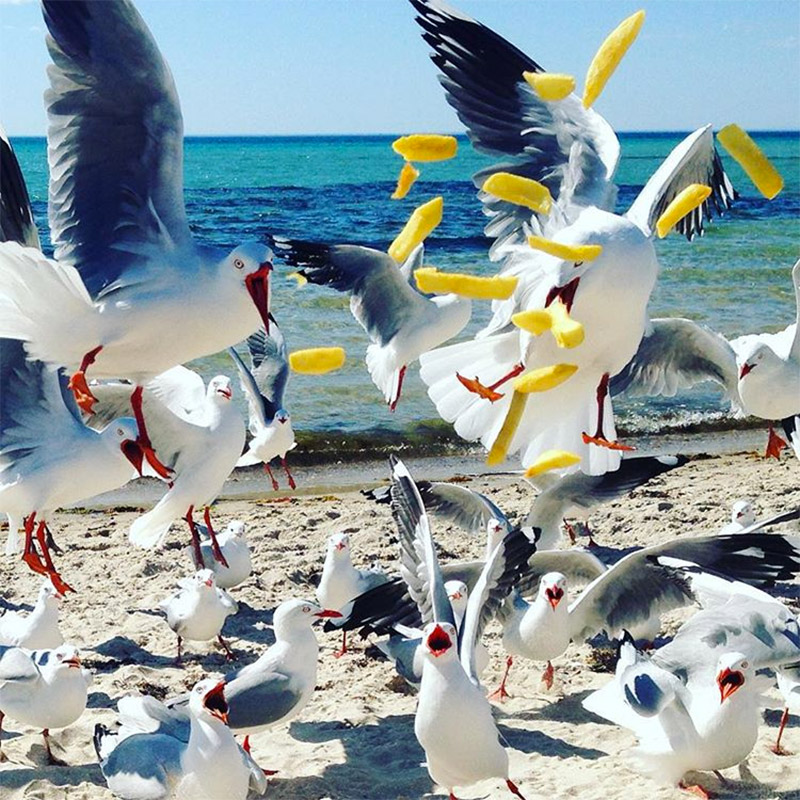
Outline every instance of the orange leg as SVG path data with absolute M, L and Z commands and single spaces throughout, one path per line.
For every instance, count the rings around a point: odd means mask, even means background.
M 39 555 L 33 540 L 33 534 L 35 526 L 35 522 L 36 512 L 34 512 L 24 519 L 24 525 L 25 539 L 22 559 L 33 572 L 40 574 L 48 574 L 48 570 Z
M 782 715 L 777 738 L 775 744 L 771 749 L 772 752 L 781 756 L 791 755 L 793 754 L 786 750 L 780 744 L 783 732 L 788 720 L 789 715 L 789 711 L 788 707 L 785 707 Z
M 292 490 L 296 490 L 296 484 L 294 479 L 289 469 L 285 455 L 282 459 L 282 465 L 287 477 L 290 486 Z
M 334 658 L 340 658 L 348 652 L 346 642 L 346 631 L 343 631 L 342 645 L 341 649 L 333 654 Z
M 776 460 L 780 460 L 780 452 L 788 446 L 785 440 L 775 433 L 772 425 L 770 423 L 769 428 L 768 441 L 765 453 L 765 458 L 775 458 Z
M 394 412 L 399 401 L 401 394 L 403 382 L 406 371 L 406 366 L 404 365 L 401 369 L 399 374 L 398 383 L 397 393 L 394 399 L 390 404 L 390 411 Z
M 699 797 L 703 800 L 710 800 L 715 796 L 701 786 L 696 784 L 692 785 L 687 784 L 681 781 L 678 785 L 681 790 Z
M 210 519 L 210 507 L 205 505 L 204 512 L 204 521 L 210 537 L 212 553 L 218 562 L 227 568 L 229 565 L 220 547 Z
M 525 800 L 524 796 L 521 793 L 519 789 L 510 779 L 506 779 L 506 783 L 509 790 L 513 795 L 517 796 L 521 800 Z
M 584 444 L 592 444 L 614 450 L 631 451 L 636 449 L 630 446 L 623 445 L 616 441 L 612 442 L 605 437 L 603 429 L 604 415 L 604 405 L 606 397 L 608 393 L 609 374 L 605 373 L 602 377 L 597 389 L 596 397 L 598 407 L 597 428 L 594 436 L 590 436 L 585 432 L 581 433 Z
M 193 550 L 196 569 L 200 570 L 204 568 L 204 563 L 201 550 L 199 533 L 193 518 L 193 514 L 194 506 L 190 506 L 184 519 L 188 524 L 192 538 L 191 542 Z
M 524 365 L 521 363 L 515 366 L 511 371 L 494 383 L 488 386 L 483 385 L 480 381 L 477 376 L 473 379 L 468 379 L 456 372 L 456 376 L 460 383 L 469 391 L 478 395 L 482 398 L 494 402 L 502 398 L 505 395 L 496 391 L 496 389 L 519 374 L 524 371 Z
M 225 651 L 227 660 L 232 661 L 236 659 L 228 644 L 223 638 L 220 633 L 217 638 L 220 644 Z
M 265 463 L 264 466 L 266 472 L 269 477 L 272 484 L 273 491 L 279 491 L 279 484 L 274 476 L 268 463 Z
M 139 434 L 137 442 L 141 448 L 148 463 L 157 474 L 162 478 L 166 480 L 170 479 L 175 471 L 164 465 L 158 458 L 149 437 L 142 411 L 142 403 L 143 387 L 140 386 L 135 388 L 131 396 L 131 406 L 137 423 Z
M 542 681 L 545 685 L 548 691 L 552 689 L 553 683 L 554 673 L 554 669 L 550 661 L 548 659 L 547 666 L 543 672 L 541 678 Z
M 69 380 L 68 387 L 73 393 L 77 404 L 86 414 L 93 414 L 93 406 L 97 399 L 92 393 L 86 380 L 85 373 L 89 366 L 94 363 L 96 357 L 103 348 L 102 346 L 98 346 L 84 355 L 78 370 L 74 373 Z
M 40 521 L 37 528 L 36 537 L 42 552 L 47 574 L 57 592 L 63 595 L 69 591 L 75 592 L 75 590 L 62 579 L 55 567 L 50 554 L 46 539 L 46 525 L 45 521 Z
M 510 669 L 513 664 L 513 657 L 509 655 L 507 658 L 505 671 L 499 687 L 495 691 L 488 695 L 488 699 L 496 699 L 501 702 L 506 698 L 511 696 L 506 692 L 506 682 Z

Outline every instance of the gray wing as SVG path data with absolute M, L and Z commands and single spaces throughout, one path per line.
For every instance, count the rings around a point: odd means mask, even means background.
M 794 520 L 800 519 L 800 507 L 786 512 L 782 512 L 766 518 L 757 521 L 750 526 L 743 529 L 740 533 L 746 533 L 757 532 L 775 525 Z
M 614 203 L 615 189 L 611 183 L 619 157 L 619 143 L 608 123 L 594 111 L 585 109 L 574 94 L 557 103 L 543 102 L 523 78 L 523 72 L 543 72 L 543 68 L 495 32 L 462 13 L 436 0 L 410 0 L 417 13 L 416 20 L 423 30 L 423 39 L 434 49 L 431 58 L 441 73 L 439 77 L 449 103 L 456 111 L 476 149 L 505 160 L 475 174 L 474 180 L 478 187 L 494 172 L 506 171 L 534 179 L 547 186 L 557 203 L 564 208 L 571 204 L 607 207 Z M 484 232 L 496 240 L 490 251 L 491 256 L 503 245 L 510 242 L 523 243 L 531 218 L 531 211 L 480 192 L 479 197 L 490 220 Z
M 375 343 L 386 345 L 403 326 L 426 309 L 427 300 L 409 284 L 392 258 L 383 252 L 369 248 L 352 245 L 328 245 L 273 237 L 273 243 L 277 252 L 287 263 L 296 268 L 311 283 L 328 286 L 338 291 L 351 293 L 351 312 Z
M 690 184 L 702 184 L 711 188 L 712 192 L 702 205 L 687 215 L 674 227 L 691 242 L 695 235 L 703 235 L 703 221 L 713 219 L 714 213 L 721 215 L 728 209 L 737 195 L 724 169 L 719 155 L 715 147 L 712 127 L 710 123 L 690 134 L 674 148 L 643 188 L 625 216 L 647 233 L 652 235 L 658 219 L 672 200 Z
M 475 661 L 475 652 L 486 624 L 495 617 L 518 578 L 536 551 L 536 541 L 528 538 L 520 527 L 506 535 L 496 547 L 486 562 L 478 580 L 470 592 L 462 626 L 459 632 L 459 652 L 461 664 L 468 676 L 474 683 L 478 683 L 478 672 Z
M 392 513 L 399 532 L 401 564 L 401 573 L 407 584 L 409 592 L 419 609 L 423 626 L 431 621 L 447 622 L 456 627 L 454 616 L 445 588 L 428 519 L 421 498 L 414 482 L 404 464 L 393 455 L 390 459 L 392 471 Z
M 590 552 L 584 550 L 572 549 L 563 550 L 538 551 L 530 559 L 526 567 L 521 571 L 515 586 L 518 591 L 522 596 L 529 597 L 536 594 L 542 576 L 550 572 L 559 572 L 566 577 L 570 588 L 578 587 L 589 583 L 607 571 L 606 566 Z
M 172 76 L 153 38 L 131 1 L 99 2 L 88 0 L 42 0 L 44 19 L 50 33 L 47 42 L 53 64 L 49 68 L 50 87 L 45 96 L 49 122 L 48 139 L 50 170 L 49 217 L 56 258 L 76 267 L 92 297 L 136 279 L 132 274 L 150 248 L 160 251 L 183 247 L 191 240 L 183 200 L 182 118 Z
M 185 742 L 161 733 L 153 734 L 136 734 L 121 741 L 101 763 L 101 770 L 113 794 L 133 800 L 152 800 L 152 798 L 168 797 L 171 784 L 182 776 L 181 757 L 187 746 Z M 99 724 L 95 730 L 95 741 L 102 740 L 103 736 L 108 730 Z M 164 788 L 164 793 L 160 795 L 153 794 L 154 783 Z
M 20 648 L 9 646 L 0 646 L 0 686 L 6 682 L 15 682 L 34 684 L 40 679 L 40 673 L 30 653 Z
M 287 715 L 299 701 L 300 695 L 291 685 L 291 679 L 286 675 L 275 670 L 263 671 L 251 668 L 256 666 L 256 661 L 248 670 L 231 679 L 226 678 L 225 695 L 229 705 L 228 725 L 233 731 L 272 724 Z
M 33 216 L 29 196 L 24 178 L 15 154 L 4 129 L 0 125 L 0 241 L 14 241 L 26 246 L 41 249 L 36 225 Z
M 705 326 L 683 318 L 652 319 L 652 331 L 644 336 L 635 355 L 622 371 L 612 378 L 610 385 L 611 394 L 615 396 L 625 391 L 635 394 L 674 396 L 678 391 L 710 379 L 722 386 L 732 403 L 739 406 L 738 387 L 738 373 L 734 351 L 724 337 Z
M 485 533 L 489 520 L 494 519 L 503 525 L 507 532 L 513 528 L 505 514 L 486 496 L 462 486 L 450 483 L 421 481 L 416 484 L 426 510 L 439 514 L 471 533 Z

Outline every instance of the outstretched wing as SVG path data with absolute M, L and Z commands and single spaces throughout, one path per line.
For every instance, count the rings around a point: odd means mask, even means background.
M 25 180 L 12 147 L 4 129 L 0 125 L 0 241 L 14 241 L 26 246 L 40 249 L 38 233 L 33 217 Z

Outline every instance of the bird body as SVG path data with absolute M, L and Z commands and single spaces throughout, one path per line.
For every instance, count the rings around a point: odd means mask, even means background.
M 349 536 L 343 533 L 332 535 L 329 539 L 325 561 L 316 594 L 320 605 L 324 608 L 339 611 L 352 599 L 387 580 L 385 573 L 378 568 L 358 569 L 352 564 Z
M 36 604 L 30 613 L 23 615 L 18 612 L 6 612 L 0 619 L 0 645 L 26 648 L 30 650 L 51 649 L 58 648 L 64 641 L 59 628 L 59 601 L 63 596 L 53 586 L 50 580 L 45 580 L 41 585 Z
M 221 551 L 227 563 L 227 566 L 216 560 L 214 556 L 212 545 L 209 540 L 201 541 L 201 550 L 204 568 L 210 569 L 214 572 L 217 586 L 222 589 L 229 589 L 242 583 L 252 574 L 252 562 L 250 548 L 245 537 L 245 523 L 239 520 L 235 520 L 230 522 L 224 531 L 216 537 Z M 188 555 L 193 556 L 193 548 L 187 548 Z

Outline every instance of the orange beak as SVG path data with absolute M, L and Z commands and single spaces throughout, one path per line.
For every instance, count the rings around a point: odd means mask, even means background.
M 224 695 L 224 689 L 225 683 L 222 681 L 209 691 L 203 699 L 203 704 L 209 711 L 212 715 L 226 724 L 228 723 L 228 717 L 229 707 Z
M 563 597 L 564 593 L 563 588 L 555 587 L 545 589 L 545 596 L 554 611 Z
M 270 327 L 269 290 L 269 280 L 270 274 L 273 268 L 271 262 L 265 262 L 260 265 L 259 269 L 245 278 L 246 287 L 260 315 L 268 334 Z
M 329 609 L 325 609 L 316 613 L 315 616 L 321 618 L 340 618 L 343 616 L 339 611 Z
M 739 375 L 739 379 L 742 379 L 754 369 L 754 365 L 748 363 L 744 363 L 741 368 Z
M 726 667 L 717 677 L 717 681 L 720 691 L 720 704 L 728 698 L 739 688 L 744 685 L 745 679 L 741 672 L 737 671 L 733 671 Z
M 122 452 L 136 470 L 139 476 L 142 477 L 142 470 L 144 458 L 144 452 L 137 441 L 126 439 L 121 443 L 120 448 Z

